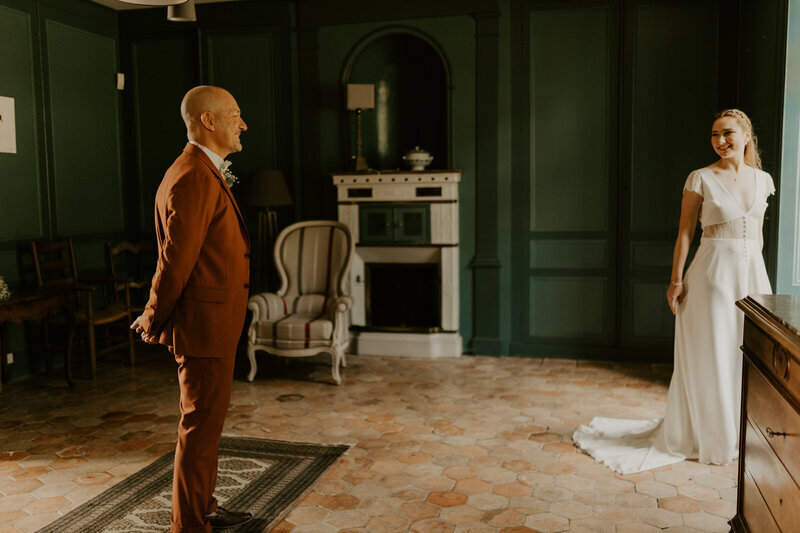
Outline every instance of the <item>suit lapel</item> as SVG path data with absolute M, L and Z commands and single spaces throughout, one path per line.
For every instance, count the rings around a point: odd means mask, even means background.
M 230 189 L 226 183 L 218 168 L 213 163 L 203 150 L 188 142 L 183 151 L 200 159 L 205 165 L 209 167 L 219 181 L 221 186 L 228 196 L 233 205 L 248 246 L 250 243 L 249 236 L 244 219 L 236 201 Z

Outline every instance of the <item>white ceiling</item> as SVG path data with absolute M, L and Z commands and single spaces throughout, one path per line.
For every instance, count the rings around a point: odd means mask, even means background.
M 96 3 L 117 10 L 144 9 L 160 6 L 150 6 L 136 5 L 123 2 L 119 0 L 90 0 Z M 238 0 L 194 0 L 196 4 L 203 4 L 236 1 Z M 161 6 L 162 10 L 163 6 Z

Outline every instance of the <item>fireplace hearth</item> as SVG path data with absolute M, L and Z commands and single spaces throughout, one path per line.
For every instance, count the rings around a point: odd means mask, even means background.
M 438 265 L 429 263 L 418 264 L 366 263 L 366 324 L 362 330 L 410 331 L 427 332 L 441 331 L 440 302 L 440 285 Z

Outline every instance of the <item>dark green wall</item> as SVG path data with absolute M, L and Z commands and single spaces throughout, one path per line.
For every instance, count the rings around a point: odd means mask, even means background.
M 709 113 L 736 104 L 751 113 L 761 138 L 765 167 L 779 181 L 786 0 L 724 2 L 720 0 L 578 0 L 354 1 L 342 3 L 319 0 L 248 1 L 197 6 L 198 23 L 169 23 L 162 8 L 116 12 L 79 0 L 0 0 L 0 95 L 17 97 L 18 155 L 0 154 L 0 175 L 5 193 L 0 195 L 0 274 L 16 282 L 19 242 L 68 234 L 76 237 L 81 271 L 101 268 L 103 240 L 152 237 L 152 200 L 161 177 L 186 142 L 178 107 L 185 90 L 201 82 L 227 86 L 239 102 L 250 130 L 243 135 L 244 151 L 231 157 L 234 171 L 244 178 L 252 169 L 281 168 L 289 180 L 296 205 L 279 212 L 281 226 L 300 219 L 336 217 L 335 191 L 328 174 L 343 170 L 351 153 L 351 116 L 342 108 L 342 74 L 347 60 L 365 38 L 395 28 L 425 36 L 444 55 L 450 77 L 447 117 L 449 166 L 464 170 L 460 191 L 461 243 L 461 329 L 467 352 L 489 354 L 583 355 L 589 357 L 669 359 L 672 321 L 661 294 L 669 267 L 682 182 L 689 170 L 707 164 L 713 156 L 706 148 Z M 17 358 L 13 378 L 38 370 L 40 361 L 28 358 L 25 329 L 12 326 L 9 336 Z M 772 208 L 766 249 L 770 270 L 774 272 L 776 211 Z M 126 91 L 114 91 L 114 73 L 126 73 Z M 653 141 L 654 129 L 667 139 Z
M 30 261 L 25 252 L 29 240 L 71 236 L 75 239 L 79 270 L 86 272 L 104 268 L 103 244 L 107 240 L 117 240 L 126 235 L 122 148 L 121 97 L 116 88 L 116 74 L 119 70 L 119 49 L 116 13 L 112 10 L 78 0 L 0 0 L 0 95 L 15 97 L 18 154 L 0 154 L 0 275 L 15 285 L 28 278 Z M 36 329 L 10 325 L 8 329 L 10 349 L 15 355 L 15 362 L 10 368 L 10 377 L 14 379 L 39 371 L 43 366 L 40 339 Z
M 765 166 L 779 181 L 779 171 L 773 164 L 780 132 L 774 128 L 782 69 L 779 56 L 782 1 L 759 3 L 759 7 L 714 0 L 672 2 L 647 0 L 554 2 L 543 0 L 512 1 L 512 51 L 514 189 L 519 193 L 512 203 L 515 220 L 530 222 L 514 226 L 512 270 L 515 290 L 512 294 L 512 353 L 671 361 L 674 319 L 664 301 L 680 209 L 681 188 L 689 172 L 716 160 L 707 138 L 714 112 L 734 105 L 748 111 L 766 141 Z M 775 241 L 774 233 L 767 227 L 765 253 L 769 262 Z

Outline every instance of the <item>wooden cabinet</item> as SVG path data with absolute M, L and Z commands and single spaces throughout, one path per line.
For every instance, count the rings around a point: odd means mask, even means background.
M 736 303 L 745 313 L 743 348 L 744 355 L 737 514 L 731 521 L 733 531 L 759 533 L 800 531 L 800 297 L 784 295 L 754 295 Z
M 430 206 L 426 204 L 418 204 L 414 205 L 370 205 L 361 207 L 359 214 L 359 224 L 360 244 L 425 244 L 430 243 Z

